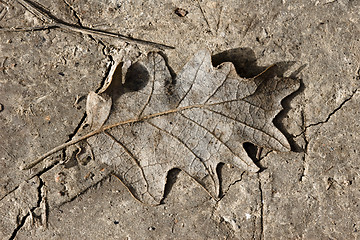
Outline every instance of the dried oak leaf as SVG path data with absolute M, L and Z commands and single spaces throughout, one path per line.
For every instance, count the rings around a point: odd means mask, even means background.
M 198 182 L 215 198 L 219 193 L 219 183 L 216 168 L 220 162 L 227 163 L 245 170 L 256 172 L 258 168 L 249 157 L 243 146 L 243 142 L 250 142 L 256 145 L 279 151 L 290 151 L 290 146 L 284 135 L 274 126 L 272 121 L 282 108 L 280 101 L 299 87 L 299 83 L 292 79 L 282 78 L 274 78 L 267 81 L 260 76 L 250 79 L 245 79 L 238 76 L 232 63 L 224 63 L 216 68 L 212 66 L 210 53 L 204 50 L 197 53 L 185 66 L 173 82 L 165 62 L 162 56 L 156 53 L 150 53 L 145 61 L 136 63 L 149 74 L 146 79 L 141 81 L 142 89 L 126 89 L 131 83 L 125 83 L 122 90 L 122 94 L 114 105 L 107 124 L 114 126 L 86 140 L 92 150 L 95 160 L 112 167 L 116 174 L 136 198 L 145 203 L 152 204 L 158 204 L 163 197 L 168 171 L 174 168 L 179 168 Z
M 232 63 L 226 62 L 215 68 L 212 65 L 210 52 L 205 49 L 197 53 L 183 68 L 174 81 L 163 57 L 157 53 L 150 53 L 145 60 L 134 64 L 128 69 L 129 77 L 121 86 L 118 93 L 118 98 L 114 99 L 111 114 L 109 114 L 107 101 L 99 99 L 94 94 L 88 99 L 95 99 L 105 106 L 87 110 L 93 123 L 102 123 L 109 116 L 104 125 L 95 124 L 98 129 L 92 128 L 90 133 L 82 136 L 83 146 L 89 147 L 95 160 L 110 167 L 137 200 L 152 205 L 159 204 L 163 197 L 168 171 L 175 168 L 181 169 L 199 183 L 215 198 L 219 195 L 219 180 L 216 169 L 220 161 L 255 173 L 258 169 L 243 147 L 243 142 L 250 142 L 256 145 L 279 151 L 290 151 L 290 146 L 286 138 L 273 124 L 273 119 L 282 109 L 280 102 L 286 96 L 298 89 L 299 83 L 293 79 L 275 77 L 267 80 L 263 73 L 253 78 L 245 79 L 238 76 Z M 94 116 L 98 116 L 100 120 L 96 120 Z

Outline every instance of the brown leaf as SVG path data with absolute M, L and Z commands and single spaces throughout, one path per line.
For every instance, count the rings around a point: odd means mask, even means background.
M 298 89 L 300 83 L 288 78 L 274 78 L 267 80 L 264 74 L 250 79 L 245 79 L 238 76 L 232 63 L 223 63 L 216 68 L 212 66 L 210 53 L 206 50 L 198 52 L 183 68 L 174 81 L 173 80 L 162 56 L 156 53 L 150 53 L 145 60 L 132 65 L 139 73 L 138 75 L 130 74 L 119 90 L 121 96 L 114 100 L 113 109 L 105 125 L 101 127 L 105 115 L 94 114 L 91 122 L 99 128 L 80 138 L 91 148 L 95 160 L 110 167 L 117 176 L 137 199 L 151 205 L 159 204 L 163 197 L 168 171 L 175 168 L 181 169 L 200 184 L 215 198 L 219 195 L 219 180 L 216 169 L 220 162 L 227 163 L 242 169 L 254 172 L 259 170 L 243 148 L 243 142 L 250 142 L 256 145 L 279 151 L 290 151 L 290 146 L 286 138 L 274 125 L 272 121 L 282 108 L 280 102 L 283 98 Z M 99 104 L 104 104 L 94 93 L 90 93 Z M 104 108 L 91 103 L 95 110 Z
M 298 83 L 290 79 L 282 79 L 276 78 L 271 81 L 264 82 L 260 77 L 255 79 L 244 79 L 239 77 L 231 63 L 225 63 L 216 68 L 212 68 L 210 52 L 206 51 L 199 51 L 184 67 L 175 80 L 176 84 L 172 83 L 171 76 L 163 58 L 159 54 L 151 53 L 145 61 L 140 64 L 146 69 L 149 74 L 145 87 L 135 92 L 125 92 L 116 103 L 108 123 L 122 122 L 123 123 L 102 133 L 92 137 L 87 140 L 93 151 L 96 160 L 111 166 L 121 180 L 130 190 L 135 197 L 141 201 L 151 204 L 156 204 L 160 202 L 163 196 L 168 171 L 174 168 L 181 169 L 203 186 L 215 198 L 219 193 L 219 182 L 216 169 L 219 162 L 228 163 L 246 170 L 256 172 L 258 168 L 249 157 L 243 147 L 243 142 L 251 142 L 257 145 L 280 151 L 289 151 L 290 147 L 288 141 L 280 131 L 273 125 L 272 120 L 281 109 L 280 100 L 298 87 Z

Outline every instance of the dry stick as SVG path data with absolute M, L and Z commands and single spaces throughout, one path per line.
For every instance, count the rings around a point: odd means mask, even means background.
M 85 34 L 93 34 L 102 36 L 113 37 L 129 43 L 134 43 L 139 44 L 146 45 L 158 48 L 175 49 L 174 47 L 158 43 L 153 42 L 129 37 L 119 34 L 105 31 L 101 30 L 93 29 L 84 27 L 80 27 L 76 25 L 72 25 L 63 23 L 57 23 L 57 25 L 61 28 L 67 29 L 72 31 L 79 32 Z
M 54 25 L 50 25 L 48 26 L 30 27 L 20 28 L 16 27 L 4 28 L 0 28 L 0 32 L 28 32 L 43 31 L 52 29 L 59 28 L 58 26 Z
M 38 3 L 28 0 L 17 0 L 22 6 L 39 18 L 44 21 L 52 23 L 51 28 L 55 28 L 56 27 L 66 29 L 71 31 L 78 32 L 85 34 L 93 34 L 101 36 L 113 37 L 129 43 L 134 43 L 139 44 L 146 45 L 158 48 L 171 49 L 175 49 L 174 47 L 162 44 L 144 40 L 133 38 L 116 33 L 85 27 L 79 26 L 74 24 L 68 23 L 58 18 L 51 14 L 51 13 Z M 34 30 L 41 30 L 38 28 Z M 20 29 L 14 29 L 15 31 Z M 10 29 L 6 29 L 9 31 Z

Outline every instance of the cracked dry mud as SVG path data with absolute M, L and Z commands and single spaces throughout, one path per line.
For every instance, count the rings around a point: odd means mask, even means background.
M 360 43 L 360 2 L 347 0 L 289 1 L 141 1 L 107 1 L 39 0 L 40 4 L 58 18 L 78 26 L 106 31 L 176 47 L 162 50 L 146 45 L 126 42 L 113 37 L 77 32 L 64 28 L 50 28 L 17 2 L 1 0 L 0 5 L 0 140 L 0 239 L 271 239 L 358 239 L 360 230 L 359 153 L 358 147 L 360 127 L 359 119 Z M 244 172 L 227 165 L 219 165 L 218 170 L 221 177 L 222 198 L 215 200 L 180 170 L 170 171 L 163 204 L 155 207 L 146 206 L 135 200 L 115 177 L 89 163 L 81 168 L 74 162 L 63 162 L 64 152 L 60 152 L 29 171 L 19 171 L 19 165 L 74 137 L 84 119 L 86 97 L 89 92 L 101 89 L 114 62 L 135 61 L 150 51 L 160 51 L 165 56 L 173 77 L 197 51 L 206 48 L 211 51 L 214 64 L 232 61 L 241 77 L 254 77 L 267 66 L 276 63 L 282 75 L 300 79 L 302 88 L 282 102 L 284 109 L 273 122 L 284 133 L 291 145 L 293 152 L 280 153 L 263 149 L 258 163 L 263 170 L 258 173 Z M 35 31 L 5 31 L 14 28 L 30 29 L 36 27 Z M 250 144 L 246 146 L 251 157 L 257 153 Z M 174 12 L 180 8 L 188 12 L 183 17 Z

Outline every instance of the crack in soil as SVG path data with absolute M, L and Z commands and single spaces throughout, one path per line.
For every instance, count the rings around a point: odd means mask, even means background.
M 305 177 L 305 173 L 306 169 L 305 165 L 306 163 L 306 153 L 304 153 L 302 157 L 303 165 L 301 172 L 301 174 L 299 178 L 299 182 L 302 182 L 304 177 Z
M 31 179 L 36 176 L 40 178 L 42 175 L 43 174 L 50 170 L 55 166 L 56 166 L 59 161 L 56 161 L 52 162 L 49 166 L 45 167 L 41 170 L 35 174 L 31 175 L 22 182 L 27 181 Z M 16 186 L 0 199 L 0 202 L 6 197 L 10 194 L 18 189 L 21 183 L 20 184 Z
M 9 195 L 18 189 L 20 185 L 18 185 L 15 187 L 7 193 L 1 198 L 0 197 L 0 202 Z
M 112 67 L 115 63 L 114 59 L 111 54 L 106 53 L 106 49 L 108 48 L 104 42 L 100 40 L 97 40 L 91 36 L 89 37 L 91 37 L 93 41 L 98 42 L 96 43 L 100 45 L 104 48 L 102 48 L 102 52 L 105 57 L 109 59 L 109 63 L 107 67 L 103 78 L 100 83 L 100 85 L 95 91 L 96 93 L 100 91 L 100 89 L 102 89 L 110 73 Z
M 263 205 L 264 207 L 263 200 L 263 194 L 261 180 L 259 173 L 257 174 L 259 182 L 260 200 L 260 240 L 264 239 L 263 238 L 264 233 L 264 229 L 263 224 L 264 226 L 263 211 Z M 230 191 L 231 187 L 243 180 L 243 174 L 244 176 L 245 172 L 244 170 L 241 174 L 240 178 L 229 184 L 227 188 L 224 192 L 220 199 L 216 201 L 215 205 L 213 207 L 210 217 L 212 219 L 214 218 L 215 212 L 217 209 L 221 200 L 225 197 L 228 192 Z M 254 229 L 252 239 L 256 239 L 255 235 L 256 231 L 256 217 L 253 222 L 254 224 Z M 231 230 L 232 235 L 234 235 L 234 229 L 233 229 L 227 224 L 225 224 L 225 225 L 230 232 Z M 221 220 L 220 223 L 222 222 Z
M 293 135 L 293 138 L 296 138 L 300 136 L 306 132 L 308 128 L 309 128 L 322 124 L 327 123 L 333 115 L 341 109 L 347 102 L 351 100 L 354 95 L 355 95 L 358 90 L 359 89 L 355 89 L 350 96 L 346 98 L 343 102 L 330 113 L 325 120 L 316 123 L 312 123 L 310 124 L 305 126 L 303 130 L 298 134 L 297 135 Z
M 89 186 L 68 200 L 56 206 L 53 207 L 55 208 L 59 208 L 66 204 L 71 202 L 75 200 L 79 197 L 86 193 L 91 189 L 97 187 L 103 183 L 104 181 L 108 180 L 111 175 L 111 173 L 109 173 L 97 182 Z
M 321 122 L 311 124 L 305 127 L 305 129 L 311 127 L 321 124 L 326 123 L 329 121 L 332 116 L 333 115 L 338 111 L 349 101 L 350 101 L 355 94 L 358 90 L 357 88 L 351 95 L 347 98 L 337 107 L 332 111 L 324 121 L 319 121 Z
M 217 200 L 216 201 L 211 213 L 210 218 L 212 218 L 213 219 L 215 212 L 217 209 L 220 202 L 226 195 L 229 191 L 231 187 L 240 182 L 241 181 L 242 181 L 243 176 L 245 173 L 245 171 L 243 171 L 240 176 L 240 178 L 229 184 L 226 190 L 223 192 L 221 197 Z
M 243 176 L 245 173 L 245 171 L 243 171 L 240 175 L 239 179 L 236 180 L 228 185 L 227 189 L 224 191 L 221 197 L 218 201 L 218 202 L 222 200 L 225 195 L 229 192 L 230 188 L 239 182 L 242 181 L 243 177 Z
M 307 128 L 305 127 L 304 130 L 303 135 L 302 133 L 305 144 L 304 149 L 304 154 L 302 158 L 303 162 L 302 172 L 299 179 L 299 182 L 302 182 L 304 175 L 305 177 L 306 167 L 306 158 L 308 147 L 309 142 L 307 138 L 307 133 L 306 135 Z M 305 126 L 306 126 L 306 121 L 304 111 L 303 109 L 301 113 L 302 122 L 302 126 Z
M 84 112 L 82 117 L 80 121 L 77 125 L 72 133 L 68 135 L 69 139 L 65 142 L 71 141 L 73 138 L 78 132 L 85 121 L 85 120 L 87 116 L 86 112 Z
M 261 157 L 260 156 L 259 161 L 263 160 L 264 159 L 270 154 L 274 152 L 274 150 L 271 150 L 269 151 Z
M 41 206 L 41 203 L 43 199 L 42 193 L 44 185 L 44 184 L 43 180 L 39 177 L 37 176 L 39 180 L 39 185 L 37 189 L 38 191 L 38 198 L 36 206 L 30 209 L 28 213 L 20 219 L 17 226 L 12 233 L 9 239 L 10 240 L 12 240 L 16 238 L 16 236 L 20 230 L 25 224 L 26 221 L 28 217 L 32 215 L 33 211 L 37 208 Z
M 260 240 L 264 239 L 264 208 L 263 197 L 262 184 L 259 172 L 257 175 L 258 177 L 259 183 L 260 199 Z
M 308 150 L 309 140 L 307 139 L 307 135 L 306 133 L 308 129 L 309 128 L 322 124 L 326 123 L 330 120 L 332 116 L 338 112 L 345 104 L 351 100 L 356 93 L 357 93 L 358 89 L 355 89 L 349 97 L 348 97 L 337 107 L 327 116 L 325 120 L 319 122 L 306 125 L 306 121 L 304 112 L 302 110 L 301 116 L 302 120 L 302 124 L 304 127 L 302 131 L 298 134 L 293 136 L 293 138 L 296 138 L 302 135 L 305 143 L 304 150 L 304 154 L 302 158 L 303 162 L 303 165 L 302 174 L 300 175 L 299 182 L 303 182 L 302 181 L 305 175 L 306 169 L 306 158 Z
M 73 7 L 67 0 L 63 0 L 65 4 L 69 7 L 72 12 L 74 17 L 77 19 L 77 23 L 82 27 L 83 27 L 83 25 L 81 21 L 81 19 L 74 8 Z

